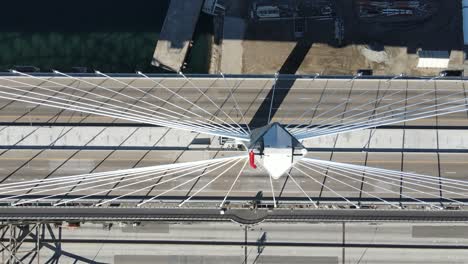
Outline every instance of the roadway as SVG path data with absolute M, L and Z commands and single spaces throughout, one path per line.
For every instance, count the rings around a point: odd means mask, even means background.
M 20 181 L 171 163 L 197 160 L 243 154 L 219 144 L 217 137 L 157 127 L 141 126 L 135 123 L 22 103 L 1 99 L 0 104 L 0 118 L 4 126 L 0 127 L 0 173 L 5 183 Z M 274 86 L 272 78 L 230 78 L 225 81 L 221 78 L 201 78 L 192 80 L 193 84 L 202 90 L 238 123 L 250 123 L 255 117 L 259 123 L 266 117 L 257 114 L 261 104 L 269 101 L 268 95 L 273 87 L 278 90 L 289 90 L 283 98 L 274 97 L 273 107 L 276 112 L 272 121 L 308 124 L 312 119 L 319 124 L 331 116 L 333 121 L 340 121 L 340 113 L 350 109 L 364 111 L 373 105 L 368 103 L 386 94 L 394 95 L 381 101 L 383 105 L 395 103 L 392 107 L 397 108 L 419 102 L 429 105 L 436 97 L 441 104 L 449 94 L 458 93 L 448 98 L 460 100 L 464 98 L 465 83 L 455 80 L 384 80 L 298 79 L 284 87 L 287 82 L 279 82 L 280 86 Z M 466 112 L 397 124 L 391 129 L 368 130 L 305 140 L 304 145 L 310 149 L 308 157 L 426 174 L 454 179 L 466 179 L 468 175 L 465 168 L 468 140 L 464 131 L 468 126 L 468 120 Z M 201 110 L 182 101 L 163 88 L 154 88 L 160 83 L 222 119 L 228 120 L 214 105 L 186 80 L 182 78 L 156 78 L 152 81 L 142 78 L 119 78 L 125 85 L 117 81 L 98 77 L 88 77 L 81 80 L 73 80 L 65 78 L 52 78 L 56 84 L 32 78 L 2 77 L 0 84 L 31 89 L 31 84 L 54 90 L 67 91 L 66 85 L 96 92 L 102 96 L 111 96 L 110 92 L 97 89 L 95 84 L 118 91 L 135 98 L 141 97 L 142 93 L 129 86 L 135 87 L 201 114 Z M 263 195 L 268 199 L 272 196 L 265 186 L 269 185 L 268 178 L 257 170 L 247 169 L 231 193 L 233 197 L 252 198 L 261 190 L 266 190 Z M 395 193 L 391 193 L 364 183 L 361 188 L 356 179 L 341 179 L 348 184 L 383 197 L 397 199 L 402 194 L 412 194 L 412 190 L 394 185 L 385 186 Z M 311 197 L 341 199 L 326 189 L 320 194 L 320 186 L 294 170 L 293 175 Z M 239 166 L 206 189 L 201 196 L 223 198 Z M 276 196 L 306 199 L 301 190 L 285 177 L 273 183 Z M 208 176 L 168 194 L 174 197 L 185 197 L 208 181 Z M 330 180 L 326 184 L 344 196 L 355 199 L 360 191 Z M 176 181 L 172 184 L 153 189 L 142 189 L 134 194 L 140 197 L 151 197 L 180 182 Z M 148 107 L 140 101 L 125 96 L 119 95 L 112 98 L 141 107 Z M 232 99 L 228 99 L 230 92 L 226 87 L 235 87 L 234 96 L 245 117 L 239 114 Z M 116 190 L 106 194 L 111 197 L 146 186 L 135 185 L 129 189 Z M 156 105 L 164 105 L 173 110 L 177 109 L 146 94 L 145 100 Z M 425 190 L 432 195 L 420 195 L 424 198 L 437 199 L 440 190 Z M 192 144 L 195 139 L 211 139 L 209 144 L 202 145 Z M 421 92 L 427 94 L 422 98 L 406 100 Z M 321 181 L 324 176 L 311 172 L 312 176 Z M 93 95 L 88 99 L 101 100 L 99 96 Z M 365 179 L 366 183 L 377 184 L 371 179 Z M 309 115 L 300 116 L 307 110 L 312 110 Z M 362 197 L 371 198 L 365 192 Z M 75 91 L 75 95 L 85 95 Z
M 263 223 L 246 227 L 234 223 L 204 222 L 178 223 L 174 222 L 143 222 L 137 226 L 114 223 L 110 229 L 96 223 L 83 223 L 80 228 L 67 228 L 65 224 L 60 231 L 62 250 L 97 262 L 122 264 L 127 263 L 152 263 L 156 261 L 175 263 L 191 263 L 198 261 L 205 263 L 242 263 L 247 256 L 247 263 L 367 263 L 465 263 L 467 258 L 468 225 L 460 223 L 378 223 L 299 223 Z M 43 243 L 57 244 L 57 239 L 46 233 Z M 51 255 L 52 251 L 42 250 L 40 258 L 44 260 Z M 61 263 L 73 263 L 70 259 L 63 255 Z M 33 240 L 29 239 L 22 245 L 26 248 Z M 18 252 L 19 257 L 26 253 Z M 57 228 L 52 229 L 58 234 Z
M 186 150 L 182 151 L 160 150 L 146 150 L 142 151 L 134 150 L 46 150 L 40 153 L 41 150 L 10 150 L 3 155 L 0 162 L 2 174 L 7 176 L 6 183 L 20 181 L 81 174 L 93 171 L 98 172 L 135 167 L 141 167 L 178 162 L 199 160 L 215 156 L 220 157 L 231 155 L 240 155 L 244 152 L 228 151 Z M 440 162 L 436 153 L 407 153 L 403 155 L 403 165 L 401 159 L 402 153 L 363 153 L 335 152 L 332 160 L 346 163 L 363 164 L 382 168 L 398 170 L 402 167 L 408 171 L 431 174 L 440 167 L 442 176 L 454 179 L 464 179 L 466 174 L 465 163 L 467 154 L 439 154 Z M 268 179 L 261 171 L 248 168 L 231 193 L 231 197 L 244 197 L 244 200 L 250 200 L 257 195 L 258 191 L 264 189 L 269 184 Z M 222 198 L 226 193 L 233 178 L 240 168 L 236 166 L 231 174 L 226 174 L 199 195 L 205 197 Z M 293 182 L 283 178 L 273 183 L 277 196 L 303 199 L 307 199 Z M 296 172 L 294 175 L 296 180 L 300 182 L 303 189 L 312 197 L 319 197 L 319 186 L 308 178 Z M 329 185 L 347 197 L 358 197 L 358 191 L 346 186 L 329 181 Z M 165 189 L 157 189 L 151 190 L 147 188 L 133 194 L 140 199 L 156 195 Z M 377 189 L 365 184 L 363 189 L 388 198 L 398 198 L 398 194 L 393 194 Z M 167 195 L 182 197 L 189 193 L 193 186 L 189 184 Z M 332 152 L 316 152 L 307 154 L 312 158 L 330 159 Z M 121 189 L 108 193 L 103 193 L 100 195 L 114 196 L 124 193 Z M 333 193 L 325 191 L 322 197 L 334 197 L 339 200 Z M 132 190 L 147 187 L 143 185 L 134 185 Z M 264 191 L 264 197 L 271 197 L 271 192 Z M 395 192 L 399 191 L 397 186 L 388 186 Z M 323 179 L 322 175 L 310 173 L 319 179 Z M 410 189 L 403 189 L 405 193 L 411 194 Z M 195 186 L 202 186 L 206 181 L 202 181 Z M 368 182 L 375 184 L 373 180 L 369 178 Z M 354 183 L 350 178 L 347 183 Z M 207 180 L 213 178 L 207 175 Z M 432 198 L 427 194 L 425 198 Z M 271 198 L 264 198 L 270 202 Z M 176 201 L 181 199 L 172 198 Z M 73 193 L 77 195 L 81 193 Z
M 205 115 L 201 110 L 189 104 L 162 87 L 163 86 L 195 103 L 211 113 L 216 113 L 219 109 L 209 101 L 208 97 L 213 101 L 236 122 L 249 124 L 264 100 L 271 100 L 267 96 L 274 85 L 272 78 L 234 78 L 225 80 L 220 77 L 191 79 L 191 83 L 182 78 L 155 78 L 151 80 L 140 78 L 118 78 L 119 82 L 104 78 L 96 77 L 85 78 L 80 81 L 67 78 L 50 78 L 53 83 L 37 79 L 14 77 L 0 77 L 0 85 L 20 88 L 24 91 L 31 90 L 51 96 L 64 96 L 66 92 L 71 100 L 83 96 L 89 99 L 105 101 L 105 98 L 94 95 L 86 95 L 68 87 L 94 93 L 134 105 L 133 109 L 147 108 L 151 104 L 173 110 L 178 109 L 155 98 L 158 97 L 200 114 Z M 279 82 L 275 89 L 288 91 L 283 98 L 277 97 L 273 99 L 273 108 L 278 111 L 273 120 L 286 124 L 308 124 L 312 119 L 318 123 L 322 120 L 343 112 L 345 108 L 349 110 L 363 104 L 363 110 L 374 109 L 374 104 L 364 105 L 377 98 L 387 95 L 385 99 L 378 105 L 382 107 L 391 103 L 394 109 L 405 105 L 405 98 L 411 98 L 422 91 L 430 92 L 421 98 L 408 100 L 407 105 L 421 101 L 440 98 L 439 103 L 448 101 L 444 96 L 458 92 L 459 94 L 448 97 L 455 100 L 464 98 L 465 82 L 454 80 L 391 80 L 358 79 L 353 81 L 342 79 L 300 79 L 294 80 L 283 77 L 285 82 Z M 76 122 L 92 122 L 103 123 L 124 122 L 105 117 L 89 116 L 56 109 L 0 99 L 0 114 L 2 122 Z M 437 126 L 450 125 L 466 126 L 468 123 L 466 114 L 455 114 L 445 118 L 439 118 Z M 405 125 L 435 125 L 436 117 L 408 123 Z M 97 85 L 118 91 L 126 96 L 116 95 L 95 87 Z M 228 97 L 231 90 L 245 118 L 244 123 L 233 99 Z M 347 100 L 353 102 L 345 106 L 345 104 L 324 115 L 320 115 Z M 223 113 L 217 112 L 219 118 L 227 120 Z M 314 110 L 301 117 L 305 110 Z M 207 97 L 198 92 L 197 88 L 206 93 Z M 143 96 L 146 104 L 138 99 Z M 340 116 L 332 120 L 340 120 Z M 429 102 L 423 106 L 430 106 Z M 266 121 L 266 117 L 259 117 Z

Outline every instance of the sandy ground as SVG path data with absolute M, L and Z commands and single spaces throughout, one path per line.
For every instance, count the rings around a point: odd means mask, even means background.
M 412 22 L 396 28 L 391 27 L 387 24 L 381 25 L 357 20 L 355 12 L 345 12 L 340 15 L 345 21 L 345 45 L 341 47 L 334 46 L 334 21 L 308 21 L 306 37 L 313 44 L 304 58 L 297 58 L 296 61 L 303 60 L 295 73 L 302 74 L 312 74 L 317 73 L 335 75 L 353 75 L 360 69 L 372 69 L 375 75 L 397 75 L 401 73 L 413 76 L 433 76 L 445 69 L 431 68 L 417 68 L 418 61 L 417 50 L 422 48 L 428 50 L 450 50 L 450 58 L 449 69 L 464 69 L 464 54 L 461 50 L 462 37 L 461 30 L 461 12 L 455 12 L 456 5 L 442 5 L 434 15 L 423 21 Z M 271 74 L 279 71 L 288 59 L 291 60 L 291 54 L 298 40 L 292 36 L 293 23 L 287 20 L 272 22 L 259 22 L 251 21 L 245 15 L 241 18 L 247 26 L 244 37 L 241 39 L 225 31 L 222 64 L 225 72 L 252 74 Z M 349 2 L 337 0 L 339 10 L 349 10 L 353 7 Z M 368 43 L 377 42 L 385 48 L 381 51 L 374 51 L 368 48 Z
M 312 74 L 317 73 L 329 75 L 350 75 L 355 74 L 358 69 L 373 69 L 375 75 L 397 75 L 401 73 L 412 76 L 431 76 L 436 75 L 443 69 L 431 68 L 416 68 L 419 57 L 415 54 L 407 54 L 407 47 L 386 47 L 384 51 L 380 52 L 375 52 L 366 48 L 364 45 L 351 45 L 341 48 L 335 48 L 325 44 L 314 44 L 310 50 L 296 73 L 299 74 Z M 248 74 L 257 74 L 262 73 L 269 74 L 277 72 L 281 67 L 293 49 L 296 43 L 292 42 L 271 42 L 247 40 L 243 42 L 243 65 L 242 72 Z M 452 51 L 449 65 L 449 69 L 463 69 L 463 51 Z

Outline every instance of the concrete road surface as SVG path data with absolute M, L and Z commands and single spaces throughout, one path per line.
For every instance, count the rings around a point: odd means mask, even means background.
M 121 76 L 117 80 L 99 77 L 76 78 L 42 77 L 0 77 L 0 90 L 5 91 L 6 87 L 13 87 L 31 95 L 31 91 L 45 94 L 44 100 L 52 96 L 84 102 L 111 100 L 115 104 L 153 113 L 161 107 L 179 111 L 178 106 L 201 115 L 207 115 L 202 109 L 232 123 L 225 113 L 234 121 L 244 124 L 266 121 L 267 115 L 258 111 L 263 104 L 273 105 L 273 120 L 285 124 L 334 124 L 354 120 L 353 115 L 376 108 L 376 113 L 405 108 L 420 103 L 417 108 L 434 109 L 435 103 L 451 105 L 453 100 L 466 101 L 465 83 L 460 80 L 345 79 L 309 78 L 290 79 L 286 75 L 275 85 L 271 77 L 231 77 L 223 80 L 222 76 L 186 79 L 178 77 L 147 79 Z M 129 168 L 207 159 L 247 154 L 219 143 L 218 137 L 165 128 L 142 126 L 138 123 L 50 108 L 43 106 L 0 99 L 0 181 L 7 183 Z M 468 141 L 465 131 L 468 126 L 468 114 L 463 112 L 392 125 L 384 129 L 372 129 L 310 139 L 303 143 L 310 150 L 307 157 L 431 175 L 437 177 L 464 180 L 468 177 L 465 167 Z M 351 198 L 361 197 L 370 198 L 375 195 L 387 198 L 396 198 L 416 194 L 404 180 L 387 181 L 384 185 L 375 179 L 365 178 L 363 185 L 358 178 L 342 178 L 343 184 L 328 178 L 325 184 L 344 196 Z M 246 169 L 230 195 L 234 197 L 253 197 L 262 191 L 264 196 L 271 197 L 268 178 L 259 170 Z M 117 196 L 133 190 L 140 197 L 152 197 L 182 182 L 175 181 L 157 188 L 148 188 L 148 184 L 136 184 L 106 193 L 107 186 L 94 190 L 108 196 Z M 339 196 L 294 170 L 292 174 L 306 192 L 312 197 L 332 197 L 336 200 Z M 203 190 L 202 195 L 223 198 L 239 169 L 240 165 Z M 273 183 L 276 196 L 305 198 L 303 192 L 291 181 L 284 177 Z M 169 194 L 183 197 L 192 194 L 211 179 L 213 175 L 208 175 Z M 445 188 L 435 188 L 417 194 L 421 198 L 437 198 L 449 194 Z M 193 139 L 208 139 L 208 144 L 196 145 Z M 310 171 L 313 177 L 322 182 L 324 176 Z M 195 103 L 199 108 L 177 97 L 175 93 Z M 461 190 L 459 199 L 467 194 Z M 80 194 L 92 194 L 90 190 Z M 63 191 L 72 191 L 72 187 Z
M 272 224 L 264 223 L 246 228 L 232 223 L 195 223 L 188 224 L 166 223 L 148 223 L 135 226 L 115 223 L 110 230 L 104 228 L 99 224 L 84 224 L 79 229 L 62 227 L 62 238 L 67 242 L 62 242 L 62 250 L 99 262 L 110 263 L 155 263 L 154 261 L 170 261 L 170 263 L 193 263 L 197 261 L 201 263 L 242 263 L 247 257 L 247 263 L 456 263 L 467 263 L 466 249 L 453 249 L 459 246 L 467 246 L 467 226 L 463 224 L 446 224 L 388 223 L 379 224 L 365 223 L 328 224 L 314 223 L 290 224 Z M 45 260 L 53 253 L 44 249 L 41 253 L 41 259 Z M 73 263 L 71 258 L 61 257 L 61 263 Z M 285 246 L 269 246 L 275 243 L 283 243 Z M 303 243 L 303 246 L 294 246 L 294 244 Z M 156 241 L 167 241 L 165 245 Z M 44 239 L 51 239 L 48 234 Z M 118 243 L 126 240 L 126 244 Z M 453 248 L 441 249 L 445 246 Z M 80 239 L 87 242 L 79 243 Z M 193 244 L 183 244 L 189 241 Z M 53 228 L 56 233 L 59 229 Z M 228 243 L 233 245 L 222 245 Z

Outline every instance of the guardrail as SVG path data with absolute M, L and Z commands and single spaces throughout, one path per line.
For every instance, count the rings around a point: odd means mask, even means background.
M 439 81 L 444 80 L 468 80 L 468 77 L 450 76 L 406 76 L 376 75 L 361 75 L 357 78 L 356 75 L 328 75 L 306 74 L 294 75 L 296 74 L 280 74 L 282 80 L 311 79 L 334 79 L 338 80 L 342 79 L 363 80 L 435 80 Z M 274 79 L 276 75 L 272 74 L 223 74 L 227 78 L 259 79 Z M 184 79 L 179 74 L 173 73 L 147 73 L 146 76 L 154 78 L 165 78 Z M 106 75 L 116 78 L 139 78 L 143 79 L 146 78 L 136 73 L 106 73 Z M 221 74 L 185 74 L 185 76 L 193 78 L 221 78 Z M 103 76 L 95 73 L 65 73 L 68 75 L 75 77 L 89 77 L 104 78 Z M 62 77 L 64 76 L 50 72 L 35 72 L 27 74 L 39 77 Z M 9 72 L 0 72 L 0 76 L 8 77 L 21 76 L 17 74 Z
M 442 210 L 438 211 L 422 210 L 379 210 L 345 209 L 340 210 L 320 209 L 288 210 L 284 209 L 274 210 L 259 210 L 239 209 L 223 211 L 222 215 L 218 209 L 179 209 L 139 208 L 82 208 L 64 207 L 60 208 L 54 207 L 24 207 L 20 208 L 0 208 L 0 220 L 13 222 L 42 221 L 144 221 L 232 221 L 249 225 L 263 222 L 339 222 L 343 221 L 366 222 L 468 222 L 468 211 L 456 211 Z

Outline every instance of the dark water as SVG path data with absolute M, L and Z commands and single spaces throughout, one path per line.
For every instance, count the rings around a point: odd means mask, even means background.
M 136 1 L 37 1 L 27 0 L 25 1 L 9 1 L 2 4 L 3 13 L 0 17 L 0 70 L 8 69 L 15 65 L 30 65 L 39 67 L 43 71 L 57 69 L 65 71 L 70 71 L 72 67 L 86 67 L 91 70 L 96 69 L 107 72 L 133 72 L 137 70 L 148 72 L 160 72 L 162 71 L 150 65 L 151 60 L 165 17 L 170 0 Z M 198 24 L 195 36 L 195 46 L 191 54 L 187 71 L 202 73 L 207 71 L 207 62 L 209 46 L 211 18 L 203 16 Z
M 0 17 L 0 30 L 5 31 L 19 31 L 50 32 L 54 31 L 67 32 L 95 32 L 99 31 L 104 32 L 153 32 L 160 31 L 170 2 L 169 0 L 112 0 L 114 1 L 102 0 L 61 1 L 55 0 L 24 0 L 20 1 L 2 1 L 2 14 Z
M 209 67 L 212 42 L 213 30 L 214 32 L 212 17 L 205 14 L 201 14 L 194 33 L 194 44 L 187 56 L 187 68 L 183 71 L 191 73 L 207 73 Z

